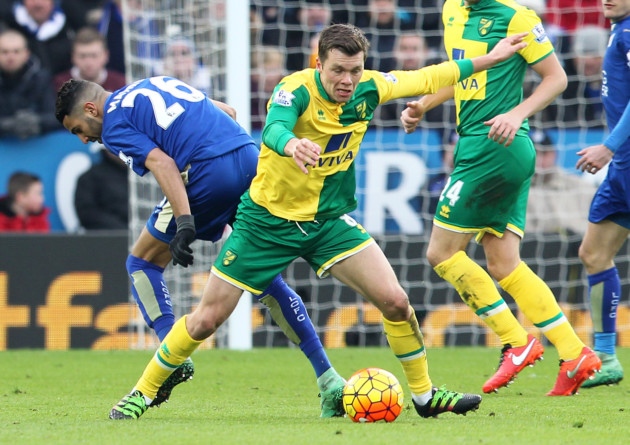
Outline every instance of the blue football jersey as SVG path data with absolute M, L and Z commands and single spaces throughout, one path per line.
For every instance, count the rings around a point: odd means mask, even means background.
M 247 132 L 227 114 L 215 106 L 205 94 L 177 79 L 164 76 L 159 76 L 138 81 L 111 94 L 105 103 L 102 133 L 103 144 L 112 152 L 121 158 L 138 175 L 143 176 L 148 170 L 145 165 L 147 154 L 158 147 L 174 160 L 180 171 L 196 161 L 212 159 L 254 142 Z
M 618 123 L 624 111 L 630 102 L 630 60 L 630 16 L 613 25 L 607 50 L 605 54 L 603 65 L 602 100 L 606 114 L 608 128 L 611 132 Z M 612 162 L 619 168 L 630 168 L 630 140 L 626 140 L 615 152 Z

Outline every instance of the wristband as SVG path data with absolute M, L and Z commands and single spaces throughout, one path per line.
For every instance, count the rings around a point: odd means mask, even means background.
M 195 226 L 194 219 L 193 215 L 192 215 L 186 214 L 188 215 L 180 215 L 180 216 L 176 218 L 177 230 L 178 231 L 188 229 L 195 231 Z

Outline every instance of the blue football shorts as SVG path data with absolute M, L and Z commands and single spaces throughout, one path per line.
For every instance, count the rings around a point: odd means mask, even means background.
M 630 176 L 627 170 L 618 170 L 612 162 L 609 166 L 606 177 L 599 187 L 591 203 L 588 220 L 592 223 L 597 223 L 605 220 L 609 220 L 625 228 L 630 230 Z
M 182 174 L 182 178 L 185 182 L 192 215 L 194 216 L 196 231 L 196 239 L 214 242 L 222 237 L 225 227 L 233 222 L 241 196 L 249 187 L 252 180 L 256 173 L 259 150 L 255 144 L 249 144 L 215 158 L 192 162 Z M 166 243 L 170 242 L 174 236 L 177 228 L 170 203 L 164 198 L 155 208 L 148 220 L 146 226 L 150 233 L 156 238 Z

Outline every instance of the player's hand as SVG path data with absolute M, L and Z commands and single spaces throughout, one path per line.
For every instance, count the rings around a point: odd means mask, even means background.
M 406 103 L 407 107 L 402 111 L 400 119 L 403 125 L 405 133 L 409 134 L 414 132 L 418 124 L 423 117 L 425 112 L 424 106 L 418 101 L 411 101 Z
M 303 173 L 308 174 L 309 172 L 307 168 L 309 165 L 313 167 L 317 165 L 321 151 L 321 147 L 317 144 L 305 138 L 301 139 L 291 139 L 286 145 L 284 150 L 286 155 L 293 157 L 294 160 Z
M 594 174 L 601 170 L 613 157 L 613 153 L 609 148 L 602 144 L 599 145 L 589 146 L 577 152 L 580 157 L 576 164 L 576 169 L 593 174 Z
M 195 239 L 196 233 L 194 221 L 194 217 L 191 215 L 181 215 L 176 219 L 177 225 L 177 231 L 174 237 L 169 244 L 169 248 L 173 261 L 173 265 L 179 265 L 186 267 L 193 264 L 194 257 L 190 245 Z
M 237 115 L 236 113 L 236 109 L 233 107 L 227 104 L 217 100 L 211 99 L 210 99 L 212 103 L 223 111 L 227 114 L 234 120 L 236 120 Z
M 503 114 L 497 115 L 483 124 L 490 127 L 488 138 L 507 147 L 511 145 L 517 132 L 520 128 L 524 119 L 509 112 Z
M 498 42 L 488 55 L 492 56 L 497 63 L 508 59 L 517 52 L 523 49 L 527 46 L 527 42 L 522 41 L 529 33 L 525 32 L 524 33 L 514 34 L 503 39 Z

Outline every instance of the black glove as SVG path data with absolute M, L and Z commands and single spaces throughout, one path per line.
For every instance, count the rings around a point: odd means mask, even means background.
M 194 259 L 192 250 L 189 246 L 195 239 L 196 233 L 194 221 L 194 217 L 191 215 L 182 215 L 176 218 L 177 230 L 175 237 L 170 241 L 169 248 L 173 261 L 173 265 L 179 264 L 184 267 L 187 267 L 193 264 Z

